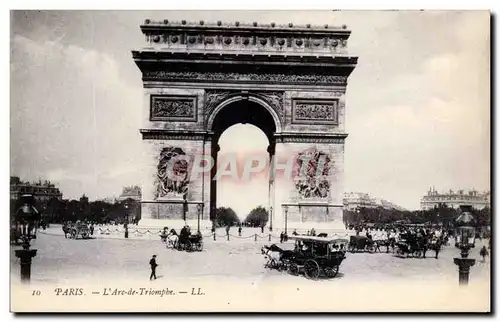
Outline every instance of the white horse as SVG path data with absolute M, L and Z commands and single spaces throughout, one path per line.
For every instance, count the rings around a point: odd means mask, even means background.
M 282 253 L 278 251 L 274 251 L 269 248 L 268 246 L 265 246 L 261 248 L 261 252 L 268 260 L 266 264 L 265 263 L 265 267 L 274 268 L 280 267 L 278 266 L 281 265 L 281 257 Z
M 175 248 L 178 244 L 179 236 L 175 234 L 170 233 L 167 237 L 166 240 L 166 247 L 169 248 Z

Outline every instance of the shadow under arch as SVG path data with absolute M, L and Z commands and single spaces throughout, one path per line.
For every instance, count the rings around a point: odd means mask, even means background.
M 281 122 L 276 112 L 264 101 L 257 96 L 249 95 L 237 95 L 228 98 L 219 104 L 210 115 L 207 121 L 207 130 L 213 133 L 211 155 L 216 165 L 218 164 L 219 140 L 222 134 L 230 127 L 237 124 L 252 124 L 261 130 L 268 138 L 269 144 L 267 151 L 271 160 L 275 151 L 275 133 L 281 132 Z M 216 218 L 217 198 L 217 180 L 215 180 L 218 167 L 212 167 L 210 186 L 210 218 L 214 223 Z M 269 190 L 269 196 L 268 205 L 271 200 L 271 184 Z M 240 143 L 244 145 L 245 141 Z
M 240 119 L 248 123 L 255 125 L 265 132 L 263 127 L 272 127 L 274 132 L 282 132 L 282 127 L 281 122 L 276 112 L 269 104 L 254 94 L 248 95 L 237 95 L 229 97 L 219 104 L 216 107 L 211 113 L 207 121 L 207 130 L 216 133 L 221 127 L 221 119 L 229 116 L 231 119 L 231 114 L 236 114 L 243 111 L 234 110 L 231 106 L 235 107 L 236 105 L 238 109 L 246 108 L 257 115 L 253 118 L 247 115 L 241 115 Z M 260 124 L 255 124 L 255 117 L 260 116 L 266 116 L 266 121 L 269 121 L 268 115 L 272 118 L 273 125 L 260 122 Z M 226 127 L 222 132 L 229 126 L 244 122 L 236 122 Z

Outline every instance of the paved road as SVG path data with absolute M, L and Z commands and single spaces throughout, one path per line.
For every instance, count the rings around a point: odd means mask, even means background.
M 221 239 L 214 241 L 206 237 L 203 251 L 190 253 L 166 249 L 165 245 L 158 240 L 106 239 L 72 240 L 56 235 L 39 234 L 38 239 L 33 242 L 33 248 L 38 249 L 38 255 L 34 258 L 32 270 L 32 283 L 69 283 L 76 280 L 96 281 L 108 279 L 147 279 L 149 275 L 148 261 L 153 253 L 158 256 L 158 274 L 168 278 L 193 278 L 211 276 L 262 281 L 266 279 L 281 280 L 297 279 L 297 277 L 264 268 L 265 260 L 260 251 L 262 245 L 270 243 L 266 240 L 233 240 L 229 241 Z M 405 259 L 384 253 L 367 254 L 363 253 L 348 254 L 341 266 L 339 276 L 326 282 L 350 282 L 394 280 L 407 281 L 449 280 L 455 284 L 458 277 L 457 267 L 453 263 L 453 257 L 458 256 L 458 250 L 453 247 L 446 247 L 440 254 L 439 259 L 433 258 L 434 252 L 428 252 L 429 259 Z M 485 263 L 480 262 L 479 247 L 472 250 L 470 257 L 478 260 L 471 270 L 471 283 L 477 280 L 488 281 L 490 272 L 489 258 Z M 19 279 L 19 263 L 14 254 L 14 245 L 11 249 L 11 274 L 13 278 Z

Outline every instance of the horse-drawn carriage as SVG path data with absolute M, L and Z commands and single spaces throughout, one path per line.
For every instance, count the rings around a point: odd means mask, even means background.
M 359 251 L 367 251 L 370 253 L 374 253 L 376 249 L 376 245 L 373 239 L 363 236 L 355 235 L 357 236 L 350 236 L 350 238 L 348 246 L 349 251 L 352 253 Z
M 180 236 L 173 228 L 167 235 L 163 234 L 160 236 L 162 241 L 166 242 L 166 247 L 169 248 L 178 250 L 191 252 L 194 251 L 203 251 L 203 238 L 200 232 L 192 234 L 188 231 L 181 232 Z
M 395 247 L 396 245 L 396 255 L 403 257 L 407 257 L 411 256 L 416 258 L 425 257 L 425 254 L 428 249 L 427 241 L 425 237 L 414 233 L 406 233 L 400 235 L 400 240 L 396 242 Z
M 266 253 L 269 259 L 265 266 L 282 270 L 287 269 L 291 274 L 296 275 L 303 273 L 307 278 L 316 279 L 322 275 L 328 278 L 333 278 L 338 274 L 340 265 L 345 258 L 346 246 L 348 242 L 346 239 L 333 239 L 325 237 L 305 236 L 291 236 L 290 239 L 295 241 L 295 246 L 293 250 L 284 250 L 274 245 L 263 248 L 263 253 Z
M 202 251 L 203 249 L 203 239 L 200 233 L 195 233 L 197 234 L 191 234 L 187 236 L 184 238 L 179 238 L 179 241 L 177 245 L 177 249 L 180 250 L 184 250 L 189 252 L 194 251 Z
M 78 239 L 79 235 L 82 239 L 86 239 L 90 238 L 90 228 L 88 224 L 83 222 L 78 221 L 75 223 L 68 223 L 64 224 L 62 228 L 66 238 L 68 234 L 70 239 Z

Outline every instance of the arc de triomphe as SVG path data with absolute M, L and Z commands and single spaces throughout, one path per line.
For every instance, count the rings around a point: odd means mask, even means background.
M 198 155 L 212 156 L 217 162 L 218 139 L 227 128 L 238 123 L 250 123 L 260 128 L 269 139 L 268 156 L 283 166 L 292 157 L 295 171 L 291 178 L 278 172 L 269 178 L 269 198 L 266 202 L 271 218 L 269 225 L 276 231 L 283 231 L 286 221 L 287 229 L 345 229 L 342 220 L 342 206 L 345 130 L 345 95 L 348 77 L 357 65 L 357 57 L 349 56 L 346 45 L 351 32 L 346 27 L 318 26 L 271 25 L 232 23 L 178 22 L 146 20 L 141 27 L 147 45 L 133 52 L 133 57 L 142 74 L 144 94 L 142 138 L 148 163 L 142 168 L 142 217 L 140 225 L 178 227 L 186 222 L 196 228 L 198 215 L 203 229 L 210 227 L 217 203 L 215 168 L 210 175 L 191 176 L 189 163 L 178 158 L 174 166 L 175 178 L 166 175 L 167 164 L 173 157 L 182 156 L 193 159 Z M 311 171 L 318 162 L 322 164 L 321 171 Z M 301 162 L 308 164 L 303 172 L 295 170 L 301 168 Z M 240 198 L 247 198 L 243 187 Z

